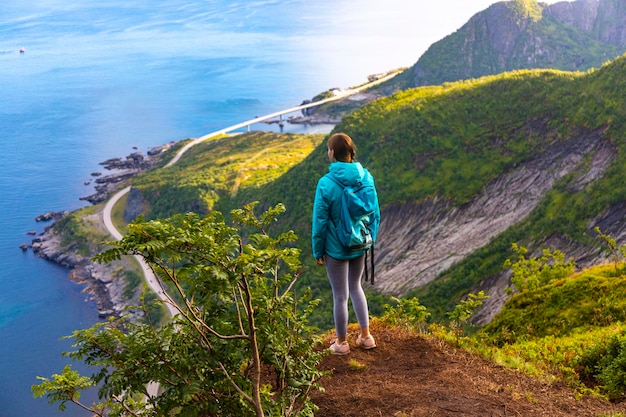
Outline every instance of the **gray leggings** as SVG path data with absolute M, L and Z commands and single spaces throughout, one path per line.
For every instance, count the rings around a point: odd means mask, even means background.
M 369 327 L 368 305 L 364 292 L 361 285 L 361 279 L 364 268 L 364 255 L 354 259 L 348 260 L 338 260 L 326 255 L 325 260 L 326 268 L 333 294 L 333 306 L 336 334 L 338 338 L 346 338 L 348 322 L 348 296 L 350 297 L 356 317 L 361 328 Z

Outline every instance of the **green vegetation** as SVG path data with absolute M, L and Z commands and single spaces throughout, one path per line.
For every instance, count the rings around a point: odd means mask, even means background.
M 626 318 L 626 302 L 622 296 L 626 288 L 626 275 L 615 276 L 613 267 L 599 266 L 550 283 L 535 290 L 528 290 L 515 295 L 506 304 L 502 312 L 475 337 L 483 346 L 479 350 L 488 357 L 508 365 L 518 367 L 534 374 L 563 380 L 584 391 L 594 388 L 611 399 L 626 394 L 626 370 L 622 361 L 626 352 L 624 323 Z
M 574 272 L 574 262 L 564 262 L 565 256 L 561 251 L 544 248 L 541 258 L 533 258 L 527 259 L 525 256 L 528 250 L 513 243 L 513 249 L 519 257 L 515 263 L 507 259 L 504 263 L 504 268 L 511 268 L 512 272 L 511 282 L 518 291 L 535 290 L 542 286 L 555 279 L 563 278 L 570 275 Z
M 448 315 L 454 319 L 448 327 L 434 322 L 422 334 L 444 340 L 457 346 L 477 353 L 499 364 L 520 370 L 537 378 L 552 381 L 557 380 L 565 382 L 578 391 L 579 395 L 590 394 L 603 396 L 608 399 L 622 398 L 626 393 L 626 301 L 623 296 L 626 289 L 626 274 L 615 274 L 616 268 L 623 272 L 625 265 L 621 260 L 618 265 L 601 265 L 579 272 L 563 276 L 561 267 L 536 269 L 525 275 L 533 282 L 543 282 L 534 288 L 524 288 L 508 300 L 501 311 L 490 324 L 480 329 L 473 328 L 467 320 L 480 305 L 483 294 L 469 294 L 467 298 L 460 301 Z M 416 298 L 409 298 L 381 317 L 391 324 L 423 322 L 425 311 Z M 521 256 L 510 266 L 517 270 L 527 270 L 527 265 L 543 264 L 543 259 Z M 465 332 L 459 331 L 459 319 L 466 323 Z M 405 309 L 402 305 L 413 305 L 412 309 Z M 519 253 L 527 253 L 524 247 Z
M 523 17 L 523 18 L 527 17 L 536 22 L 542 19 L 542 7 L 538 4 L 537 0 L 513 0 L 510 6 L 518 16 Z
M 219 138 L 196 145 L 187 152 L 184 158 L 172 167 L 150 171 L 133 181 L 133 186 L 141 191 L 148 203 L 149 211 L 144 215 L 150 219 L 167 217 L 177 213 L 184 213 L 190 211 L 204 214 L 214 209 L 221 199 L 235 199 L 242 190 L 250 189 L 255 190 L 285 174 L 290 168 L 304 159 L 322 141 L 323 135 L 298 135 L 255 132 L 250 134 Z
M 204 415 L 221 416 L 311 416 L 315 408 L 308 397 L 310 390 L 319 388 L 318 381 L 323 374 L 315 368 L 323 354 L 314 350 L 317 329 L 308 325 L 307 316 L 316 303 L 307 292 L 295 294 L 293 287 L 301 272 L 300 251 L 288 246 L 297 237 L 291 232 L 270 236 L 267 231 L 285 207 L 277 206 L 258 216 L 253 213 L 253 204 L 232 213 L 236 225 L 228 227 L 220 213 L 214 212 L 204 217 L 191 213 L 162 220 L 132 222 L 121 242 L 109 242 L 111 248 L 97 257 L 100 262 L 111 262 L 125 255 L 139 254 L 148 262 L 162 281 L 168 284 L 180 302 L 175 302 L 172 296 L 167 299 L 179 312 L 170 322 L 158 327 L 148 323 L 135 323 L 123 317 L 95 325 L 91 328 L 73 332 L 75 350 L 67 355 L 98 369 L 91 378 L 84 378 L 67 366 L 62 373 L 33 386 L 36 397 L 44 396 L 64 410 L 67 403 L 74 403 L 97 415 L 192 416 Z M 80 390 L 97 385 L 101 403 L 94 405 L 80 404 Z M 148 385 L 159 383 L 159 395 L 150 396 Z M 243 228 L 256 229 L 255 233 L 241 234 Z
M 421 305 L 417 298 L 411 298 L 401 299 L 393 297 L 392 300 L 396 305 L 386 304 L 383 306 L 385 311 L 381 316 L 382 320 L 394 326 L 401 327 L 405 327 L 411 330 L 424 334 L 426 331 L 427 322 L 431 315 L 430 314 L 425 306 Z
M 603 40 L 598 36 L 599 30 L 589 33 L 557 18 L 554 13 L 543 13 L 543 7 L 535 0 L 514 0 L 495 5 L 476 16 L 455 32 L 435 43 L 421 56 L 415 65 L 376 89 L 386 91 L 396 91 L 424 85 L 435 85 L 521 69 L 548 68 L 570 71 L 585 71 L 599 67 L 608 59 L 612 59 L 624 53 L 624 49 Z M 616 22 L 609 26 L 613 28 L 619 27 Z
M 109 237 L 98 227 L 99 219 L 95 206 L 89 206 L 70 213 L 56 222 L 54 230 L 61 238 L 60 245 L 67 250 L 71 250 L 80 255 L 88 257 L 104 249 L 102 242 Z

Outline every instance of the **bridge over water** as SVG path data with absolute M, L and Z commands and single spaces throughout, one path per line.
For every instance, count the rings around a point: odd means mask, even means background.
M 282 116 L 290 113 L 299 112 L 305 109 L 318 106 L 350 96 L 358 93 L 390 79 L 397 75 L 399 72 L 395 71 L 382 77 L 370 82 L 354 88 L 336 91 L 334 95 L 325 99 L 296 106 L 265 115 L 256 117 L 252 119 L 209 133 L 191 141 L 177 152 L 177 155 L 165 166 L 170 166 L 176 163 L 189 148 L 212 137 L 228 133 L 240 129 L 245 128 L 249 131 L 251 125 L 258 123 L 276 119 L 277 117 L 282 121 Z

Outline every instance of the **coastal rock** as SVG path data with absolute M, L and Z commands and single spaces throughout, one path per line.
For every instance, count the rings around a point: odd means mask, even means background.
M 99 172 L 93 172 L 91 175 L 96 178 L 94 187 L 95 193 L 84 197 L 80 197 L 79 200 L 88 202 L 94 205 L 98 204 L 106 200 L 111 194 L 116 192 L 123 186 L 125 181 L 153 167 L 154 163 L 158 156 L 166 150 L 170 149 L 176 142 L 172 142 L 158 147 L 151 148 L 145 157 L 141 152 L 134 152 L 123 158 L 111 158 L 100 163 L 106 170 L 115 170 L 119 172 L 104 176 Z M 86 183 L 84 185 L 88 185 L 92 182 Z
M 72 267 L 69 272 L 69 279 L 74 282 L 85 286 L 83 291 L 91 294 L 96 302 L 99 317 L 104 318 L 115 315 L 115 311 L 113 308 L 113 304 L 108 295 L 108 291 L 107 287 L 92 276 L 92 265 L 88 262 L 83 262 Z
M 67 268 L 73 268 L 86 262 L 84 257 L 77 253 L 77 244 L 72 244 L 67 247 L 62 247 L 61 242 L 61 238 L 54 232 L 54 228 L 48 228 L 47 230 L 32 241 L 32 249 L 39 257 L 56 263 Z
M 292 116 L 287 119 L 288 122 L 292 124 L 318 125 L 319 124 L 338 124 L 341 120 L 341 116 L 335 116 L 327 114 L 311 114 L 304 116 Z
M 69 213 L 68 211 L 56 212 L 51 211 L 40 215 L 35 218 L 35 221 L 38 222 L 54 220 L 58 220 Z
M 150 157 L 153 157 L 159 155 L 165 151 L 169 150 L 176 142 L 172 141 L 168 143 L 160 146 L 154 147 L 148 150 L 146 154 Z
M 123 279 L 117 279 L 114 273 L 114 269 L 106 266 L 94 263 L 77 253 L 76 245 L 62 246 L 60 237 L 55 233 L 54 228 L 50 227 L 43 233 L 33 240 L 32 247 L 33 252 L 43 259 L 53 262 L 64 267 L 69 270 L 68 278 L 77 284 L 84 285 L 83 291 L 92 295 L 97 305 L 98 313 L 101 318 L 112 316 L 119 316 L 126 307 L 126 301 L 124 297 L 124 289 L 125 283 Z
M 82 201 L 87 201 L 94 205 L 104 201 L 108 198 L 108 196 L 120 189 L 123 182 L 135 176 L 139 172 L 133 171 L 126 171 L 124 172 L 114 174 L 96 179 L 96 185 L 95 187 L 96 193 L 88 196 L 79 198 Z

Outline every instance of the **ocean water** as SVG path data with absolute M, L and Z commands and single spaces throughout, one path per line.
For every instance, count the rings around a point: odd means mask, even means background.
M 293 106 L 331 87 L 350 87 L 365 82 L 368 75 L 411 64 L 419 57 L 407 32 L 406 11 L 414 7 L 413 1 L 341 0 L 315 2 L 299 0 L 270 1 L 180 0 L 76 0 L 60 2 L 53 0 L 0 1 L 0 417 L 89 416 L 72 404 L 61 414 L 44 399 L 33 399 L 30 389 L 39 376 L 49 377 L 71 362 L 60 354 L 70 349 L 70 341 L 60 339 L 76 329 L 88 327 L 98 320 L 95 305 L 79 286 L 67 280 L 68 271 L 18 248 L 32 239 L 26 232 L 42 232 L 46 224 L 34 222 L 37 215 L 50 211 L 74 210 L 87 204 L 78 199 L 91 194 L 93 189 L 85 184 L 100 167 L 99 162 L 173 141 L 202 135 L 262 115 Z M 286 126 L 286 130 L 303 131 L 307 128 Z M 72 367 L 88 373 L 79 363 Z M 252 128 L 269 129 L 268 124 Z

